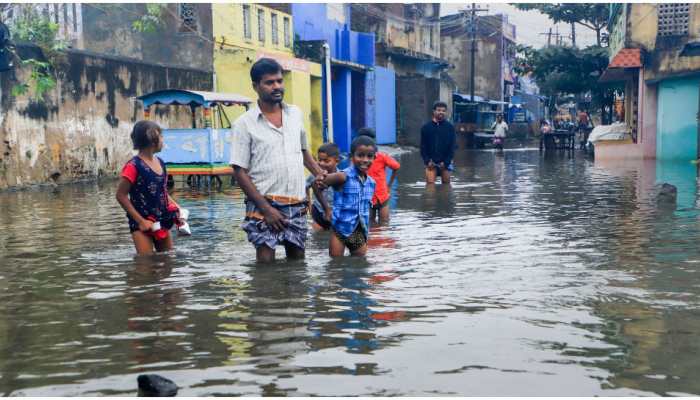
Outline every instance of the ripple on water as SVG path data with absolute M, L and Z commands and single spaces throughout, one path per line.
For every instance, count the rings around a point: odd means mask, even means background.
M 524 150 L 503 152 L 457 152 L 453 187 L 424 184 L 422 162 L 415 153 L 401 156 L 402 169 L 390 204 L 393 210 L 391 226 L 372 230 L 367 259 L 328 260 L 328 233 L 309 234 L 305 261 L 261 266 L 251 262 L 256 255 L 240 228 L 244 212 L 241 193 L 236 187 L 208 193 L 178 189 L 173 194 L 190 212 L 194 236 L 176 239 L 176 250 L 160 256 L 135 258 L 123 212 L 114 201 L 114 183 L 64 187 L 57 193 L 36 192 L 0 194 L 0 259 L 10 260 L 0 266 L 0 307 L 12 334 L 0 338 L 5 364 L 3 394 L 36 396 L 135 395 L 135 378 L 142 369 L 174 379 L 184 396 L 239 395 L 359 396 L 508 395 L 558 396 L 700 394 L 700 385 L 692 379 L 698 367 L 698 307 L 700 250 L 695 243 L 700 232 L 694 202 L 696 190 L 679 185 L 679 211 L 663 212 L 643 197 L 650 191 L 648 176 L 666 180 L 662 168 L 637 167 L 614 174 L 577 155 L 569 157 Z M 32 220 L 37 234 L 26 231 L 22 221 Z M 698 171 L 679 168 L 691 178 Z M 83 228 L 88 222 L 97 229 L 88 233 Z

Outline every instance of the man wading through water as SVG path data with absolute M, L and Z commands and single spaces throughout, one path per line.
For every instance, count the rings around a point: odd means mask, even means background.
M 242 228 L 247 234 L 248 240 L 256 247 L 256 261 L 268 263 L 274 261 L 277 244 L 284 245 L 287 258 L 299 259 L 304 257 L 307 226 L 304 166 L 314 175 L 324 174 L 308 151 L 302 111 L 297 107 L 283 102 L 284 86 L 281 66 L 274 59 L 262 58 L 252 66 L 250 73 L 253 87 L 258 95 L 258 103 L 234 122 L 231 161 L 234 170 L 235 178 L 246 196 L 246 214 Z
M 425 166 L 426 184 L 434 184 L 439 175 L 443 184 L 450 184 L 450 173 L 453 169 L 452 161 L 454 154 L 456 142 L 456 136 L 454 126 L 446 119 L 447 105 L 443 102 L 439 101 L 434 103 L 432 120 L 426 123 L 421 130 L 421 139 L 420 150 Z

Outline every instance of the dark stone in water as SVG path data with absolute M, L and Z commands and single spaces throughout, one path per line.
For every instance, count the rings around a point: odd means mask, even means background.
M 171 397 L 176 396 L 178 389 L 177 385 L 175 383 L 168 379 L 156 374 L 142 374 L 137 377 L 139 393 L 137 394 L 141 397 Z
M 677 188 L 673 185 L 666 183 L 656 186 L 657 192 L 657 203 L 665 205 L 675 205 L 677 200 Z

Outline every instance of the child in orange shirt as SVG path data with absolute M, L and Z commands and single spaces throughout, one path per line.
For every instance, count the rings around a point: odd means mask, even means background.
M 378 214 L 379 220 L 379 224 L 388 224 L 390 217 L 389 201 L 391 194 L 391 188 L 396 178 L 400 165 L 394 158 L 384 152 L 378 151 L 372 164 L 367 173 L 371 177 L 376 181 L 376 187 L 374 195 L 372 199 L 372 207 L 370 211 L 370 221 L 375 224 Z M 371 128 L 362 128 L 358 130 L 358 136 L 367 136 L 375 140 L 376 136 L 375 131 Z M 386 166 L 393 170 L 388 185 L 386 177 Z

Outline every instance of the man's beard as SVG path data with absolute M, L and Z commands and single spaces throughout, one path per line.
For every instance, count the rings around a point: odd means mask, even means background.
M 279 91 L 281 92 L 276 92 L 280 94 L 280 96 L 278 97 L 274 95 L 275 94 L 274 92 L 269 95 L 267 99 L 269 103 L 276 103 L 278 104 L 282 102 L 284 97 L 284 91 Z

